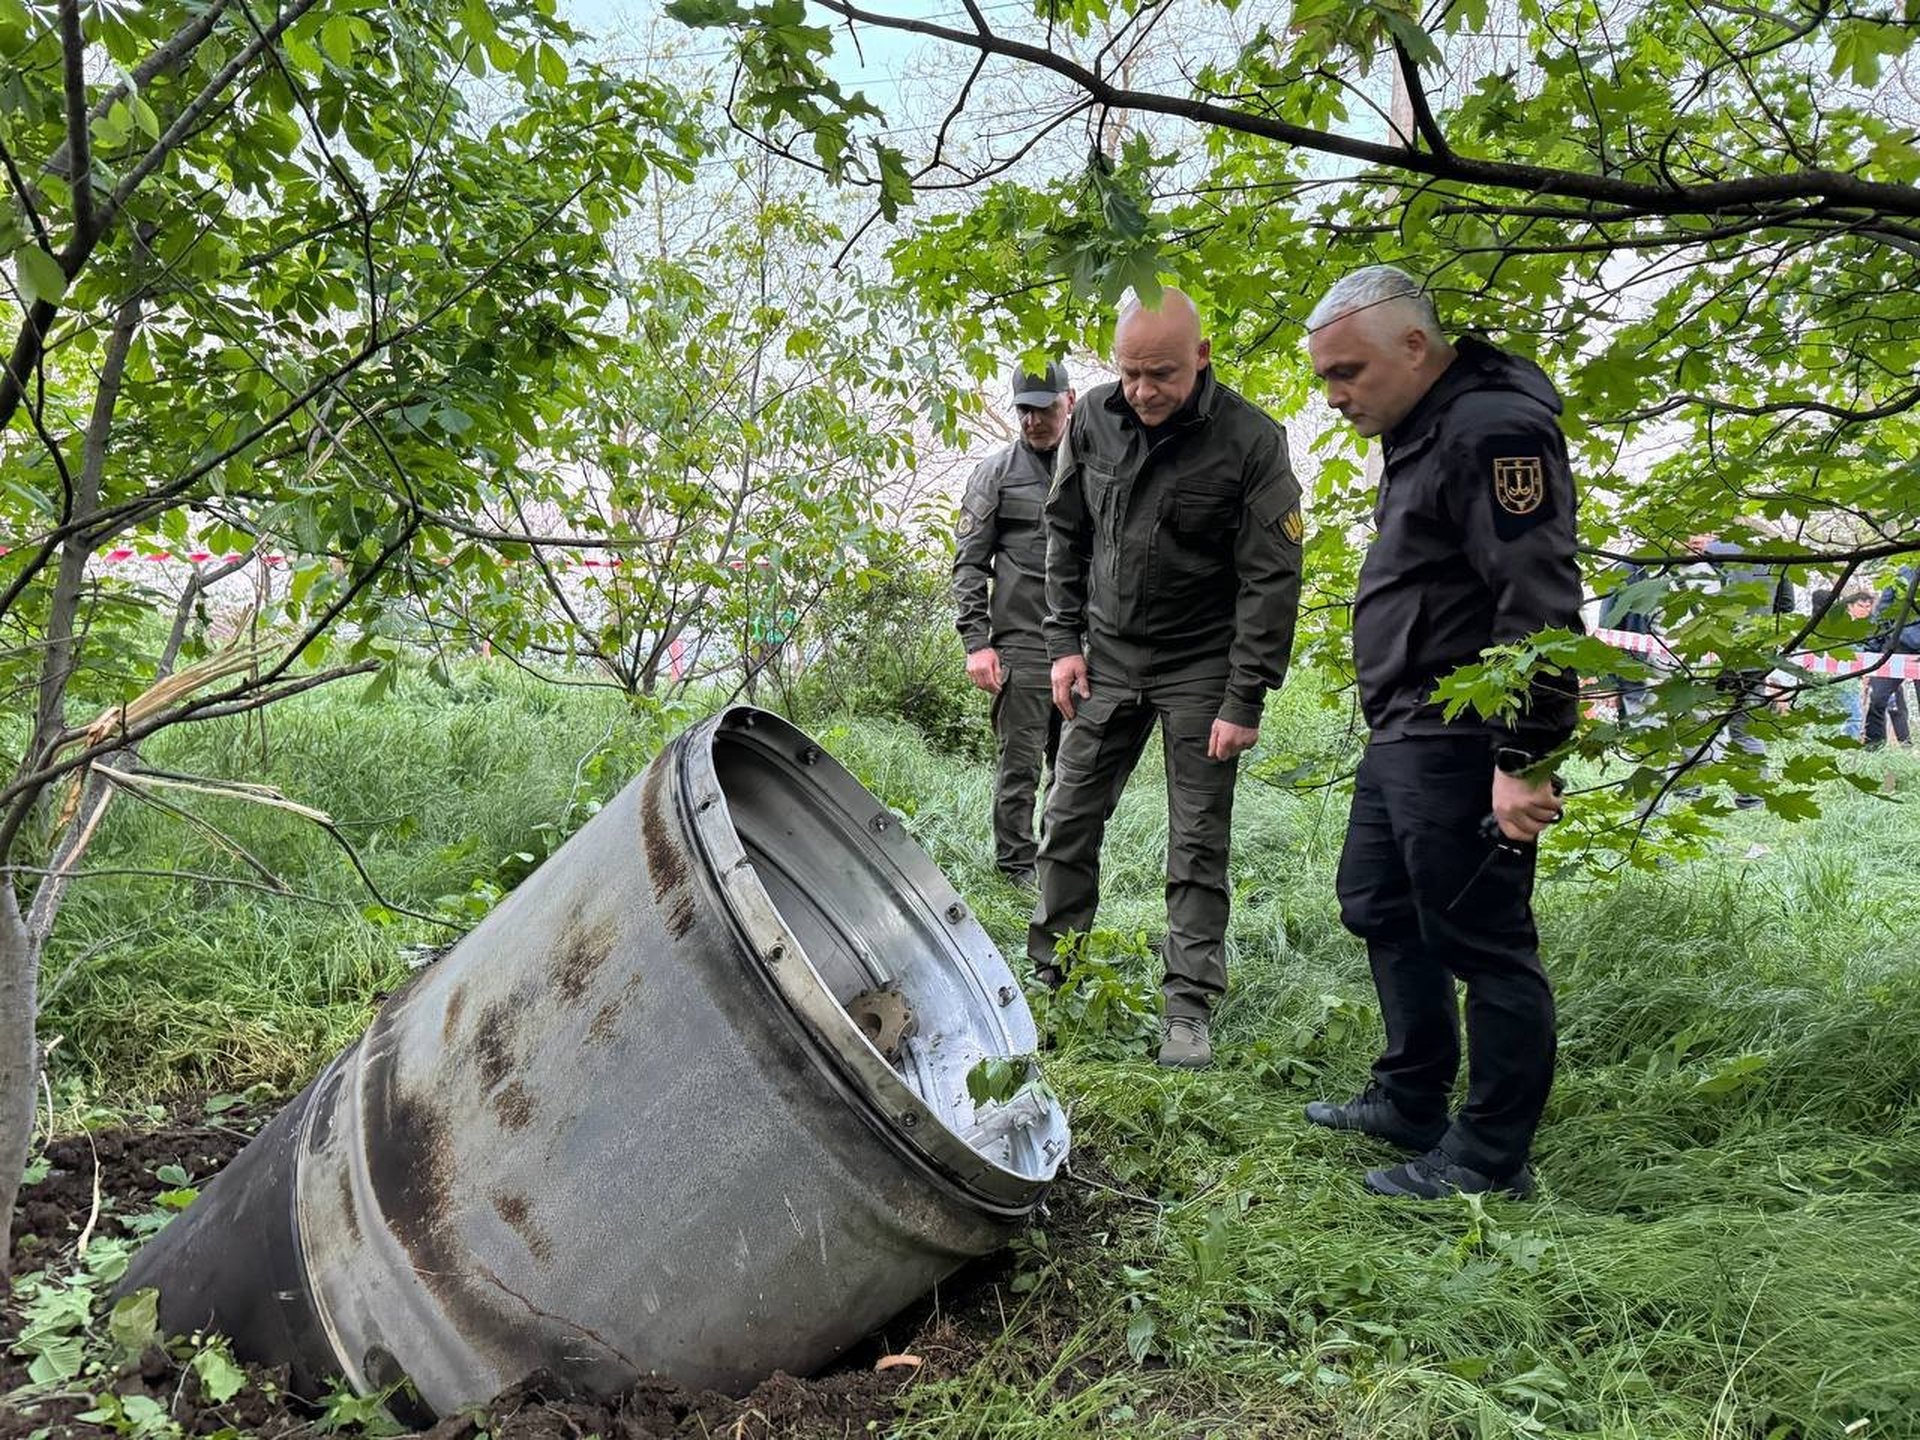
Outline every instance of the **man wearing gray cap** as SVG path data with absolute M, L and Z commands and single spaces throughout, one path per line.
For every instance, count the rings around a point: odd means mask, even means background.
M 999 756 L 993 821 L 997 867 L 1016 884 L 1031 886 L 1035 869 L 1034 800 L 1043 762 L 1052 766 L 1062 722 L 1051 698 L 1050 667 L 1044 636 L 1046 539 L 1042 510 L 1051 483 L 1055 451 L 1065 431 L 1075 396 L 1065 366 L 1056 359 L 1038 374 L 1014 367 L 1010 389 L 1021 432 L 1020 440 L 995 452 L 977 468 L 965 492 L 957 525 L 953 585 L 958 630 L 966 648 L 968 679 L 993 695 L 992 719 Z

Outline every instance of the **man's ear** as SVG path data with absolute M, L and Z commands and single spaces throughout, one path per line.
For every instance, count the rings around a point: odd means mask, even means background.
M 1199 343 L 1197 353 L 1197 368 L 1203 368 L 1210 363 L 1211 348 L 1209 339 L 1203 338 Z
M 1432 350 L 1431 339 L 1423 328 L 1411 325 L 1402 337 L 1402 344 L 1414 368 L 1419 368 L 1426 362 Z

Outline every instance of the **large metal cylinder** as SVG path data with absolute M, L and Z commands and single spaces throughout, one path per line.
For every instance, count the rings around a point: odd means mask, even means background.
M 996 1249 L 1035 1207 L 1069 1145 L 1060 1108 L 1032 1093 L 976 1111 L 964 1077 L 981 1057 L 1032 1052 L 1035 1026 L 1013 974 L 959 896 L 887 809 L 801 732 L 767 712 L 736 706 L 687 731 L 447 955 L 386 1003 L 372 1025 L 137 1257 L 120 1289 L 157 1286 L 166 1327 L 221 1329 L 246 1357 L 289 1366 L 307 1389 L 338 1376 L 364 1392 L 404 1379 L 439 1414 L 481 1402 L 539 1368 L 586 1392 L 609 1394 L 655 1374 L 691 1388 L 741 1393 L 776 1369 L 806 1374 L 876 1327 L 969 1258 Z

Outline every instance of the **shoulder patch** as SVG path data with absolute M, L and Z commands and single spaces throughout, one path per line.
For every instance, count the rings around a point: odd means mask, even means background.
M 1300 505 L 1296 502 L 1286 513 L 1281 520 L 1281 531 L 1288 541 L 1297 545 L 1302 542 L 1304 534 L 1304 522 Z
M 1564 462 L 1559 451 L 1547 437 L 1511 432 L 1486 436 L 1477 447 L 1479 472 L 1471 483 L 1486 487 L 1495 534 L 1503 541 L 1515 539 L 1554 517 L 1563 506 L 1557 497 L 1565 485 Z
M 974 533 L 979 528 L 979 520 L 971 510 L 963 508 L 960 513 L 955 531 L 960 538 L 964 538 Z
M 1501 508 L 1516 516 L 1528 515 L 1539 508 L 1545 499 L 1545 474 L 1543 457 L 1537 454 L 1530 455 L 1496 456 L 1492 461 L 1492 481 L 1495 499 Z

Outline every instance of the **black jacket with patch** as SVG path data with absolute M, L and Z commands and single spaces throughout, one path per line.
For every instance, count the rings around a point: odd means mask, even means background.
M 1468 709 L 1448 723 L 1431 697 L 1437 681 L 1459 666 L 1474 663 L 1488 646 L 1517 642 L 1546 627 L 1580 630 L 1582 589 L 1576 561 L 1576 496 L 1564 440 L 1557 424 L 1563 401 L 1538 365 L 1468 336 L 1458 343 L 1456 360 L 1384 441 L 1384 472 L 1375 508 L 1376 535 L 1362 565 L 1352 624 L 1362 709 L 1376 741 L 1485 729 L 1494 740 L 1540 757 L 1569 738 L 1578 718 L 1578 677 L 1536 675 L 1524 711 L 1512 723 L 1487 721 Z
M 1034 661 L 1045 671 L 1046 649 L 1042 628 L 1045 606 L 1046 536 L 1042 511 L 1051 482 L 1051 451 L 1044 457 L 1022 440 L 996 451 L 977 467 L 964 494 L 957 528 L 953 580 L 958 630 L 968 653 L 987 647 Z
M 1183 409 L 1152 434 L 1142 426 L 1116 383 L 1095 387 L 1073 412 L 1046 510 L 1048 539 L 1046 640 L 1051 659 L 1086 651 L 1092 684 L 1136 690 L 1163 683 L 1223 680 L 1222 720 L 1257 727 L 1267 691 L 1280 687 L 1289 663 L 1298 607 L 1302 541 L 1301 492 L 1290 468 L 1284 430 L 1265 413 L 1217 380 L 1208 366 Z

